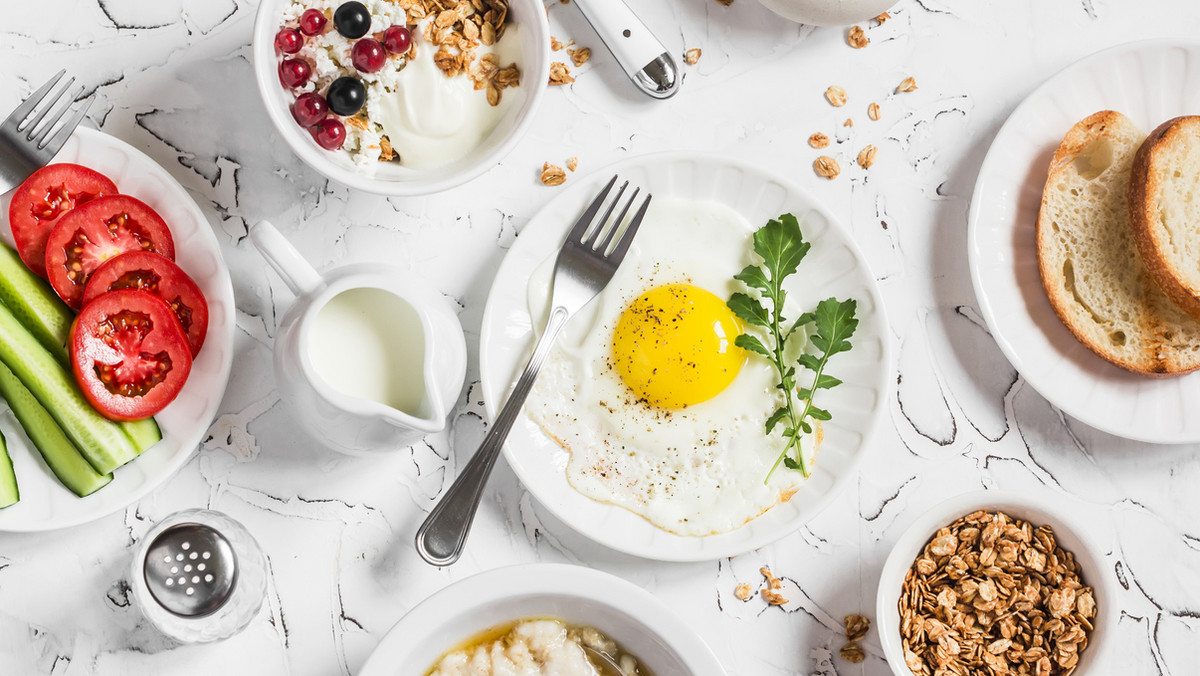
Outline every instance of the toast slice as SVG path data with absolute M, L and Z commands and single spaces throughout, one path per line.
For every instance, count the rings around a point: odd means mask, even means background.
M 1115 111 L 1100 111 L 1072 126 L 1054 154 L 1040 207 L 1036 231 L 1038 260 L 1043 286 L 1056 313 L 1073 335 L 1099 356 L 1129 371 L 1155 376 L 1178 375 L 1200 368 L 1200 324 L 1173 304 L 1147 274 L 1136 249 L 1129 219 L 1129 187 L 1133 160 L 1145 136 L 1129 118 Z
M 1131 224 L 1135 243 L 1149 275 L 1176 304 L 1194 318 L 1200 319 L 1200 116 L 1184 116 L 1169 120 L 1156 128 L 1143 143 L 1135 156 L 1129 196 Z

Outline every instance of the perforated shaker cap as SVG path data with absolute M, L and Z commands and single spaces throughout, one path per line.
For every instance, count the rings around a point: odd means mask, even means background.
M 169 612 L 184 617 L 201 617 L 217 611 L 229 598 L 236 584 L 238 575 L 236 554 L 228 540 L 219 532 L 207 525 L 189 522 L 177 524 L 166 529 L 156 537 L 148 548 L 144 565 L 145 580 L 152 597 Z

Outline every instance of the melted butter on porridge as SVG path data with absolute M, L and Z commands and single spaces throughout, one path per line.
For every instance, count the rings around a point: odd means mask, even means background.
M 625 652 L 613 641 L 594 628 L 571 625 L 555 618 L 533 618 L 494 627 L 473 637 L 444 655 L 428 672 L 429 676 L 598 676 L 599 668 L 591 663 L 581 646 L 586 645 L 611 655 L 629 676 L 653 676 L 635 658 Z

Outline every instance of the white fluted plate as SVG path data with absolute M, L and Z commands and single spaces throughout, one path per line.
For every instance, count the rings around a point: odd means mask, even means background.
M 830 296 L 857 299 L 860 323 L 853 341 L 853 350 L 841 356 L 837 374 L 845 383 L 821 394 L 821 406 L 833 412 L 813 475 L 794 496 L 733 532 L 702 537 L 679 536 L 659 528 L 623 508 L 589 499 L 570 486 L 564 473 L 570 455 L 548 437 L 524 414 L 519 416 L 504 448 L 506 459 L 535 498 L 563 522 L 588 537 L 611 548 L 642 557 L 668 561 L 710 560 L 750 551 L 792 533 L 822 509 L 853 476 L 886 405 L 890 371 L 887 323 L 876 283 L 854 240 L 832 215 L 805 192 L 760 167 L 714 156 L 685 153 L 668 153 L 633 158 L 571 182 L 524 227 L 502 263 L 486 304 L 481 333 L 481 378 L 488 415 L 494 419 L 503 396 L 529 357 L 533 336 L 526 292 L 530 275 L 538 265 L 556 253 L 571 225 L 614 172 L 655 196 L 717 202 L 731 207 L 756 228 L 783 213 L 792 213 L 802 220 L 804 235 L 813 245 L 799 272 L 789 282 L 789 297 L 807 308 Z M 704 242 L 680 242 L 681 246 L 705 247 Z
M 184 188 L 151 158 L 121 140 L 92 129 L 78 128 L 53 161 L 82 164 L 111 178 L 121 193 L 133 196 L 153 207 L 170 226 L 175 246 L 177 264 L 195 280 L 207 299 L 210 320 L 206 340 L 178 397 L 156 417 L 164 438 L 131 462 L 115 471 L 113 481 L 88 497 L 79 498 L 61 485 L 29 442 L 11 413 L 4 406 L 0 421 L 14 465 L 21 499 L 17 504 L 0 510 L 0 531 L 44 531 L 86 523 L 126 507 L 151 491 L 180 469 L 200 443 L 214 417 L 225 390 L 233 354 L 234 302 L 230 277 L 211 226 Z M 0 200 L 0 239 L 13 246 L 7 212 L 11 193 Z
M 1045 295 L 1038 270 L 1035 231 L 1037 215 L 1050 161 L 1063 136 L 1076 122 L 1097 111 L 1111 109 L 1126 114 L 1147 133 L 1164 121 L 1178 115 L 1200 113 L 1200 43 L 1157 40 L 1120 45 L 1082 59 L 1049 79 L 1016 108 L 996 136 L 980 170 L 969 213 L 968 252 L 974 288 L 985 320 L 1004 354 L 1032 387 L 1066 414 L 1103 431 L 1126 438 L 1157 443 L 1200 442 L 1200 417 L 1191 412 L 1200 401 L 1200 373 L 1170 378 L 1149 378 L 1128 372 L 1098 357 L 1073 337 L 1056 316 Z

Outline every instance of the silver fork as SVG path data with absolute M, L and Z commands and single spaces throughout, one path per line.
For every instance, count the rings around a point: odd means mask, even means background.
M 624 182 L 600 219 L 596 218 L 617 180 L 615 175 L 588 207 L 572 228 L 556 258 L 549 316 L 545 329 L 535 345 L 532 355 L 479 449 L 417 531 L 416 546 L 421 557 L 430 564 L 442 566 L 454 563 L 460 556 L 481 498 L 486 481 L 508 434 L 557 336 L 570 317 L 601 291 L 613 276 L 624 257 L 647 211 L 651 198 L 649 193 L 623 231 L 621 225 L 641 190 L 636 188 L 611 223 L 610 217 L 630 183 Z
M 82 120 L 92 102 L 90 96 L 71 117 L 52 134 L 59 122 L 84 90 L 82 86 L 60 106 L 59 101 L 75 82 L 73 76 L 51 97 L 50 92 L 64 75 L 65 70 L 58 73 L 31 95 L 0 124 L 0 194 L 16 187 L 38 169 L 49 163 Z M 56 112 L 43 125 L 43 121 L 52 111 Z

